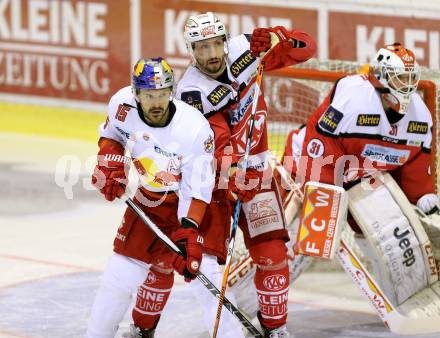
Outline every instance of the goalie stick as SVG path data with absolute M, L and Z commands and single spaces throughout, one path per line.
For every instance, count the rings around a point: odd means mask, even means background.
M 340 240 L 340 244 L 335 253 L 337 259 L 345 271 L 359 288 L 363 294 L 369 301 L 384 324 L 392 332 L 398 334 L 425 334 L 440 332 L 440 282 L 437 281 L 416 293 L 404 302 L 398 306 L 393 305 L 375 280 L 361 262 L 347 240 L 350 230 L 346 228 Z M 293 188 L 297 196 L 303 199 L 303 193 L 296 184 Z
M 241 207 L 241 202 L 238 198 L 234 208 L 233 221 L 230 232 L 230 236 L 227 250 L 227 254 L 224 273 L 223 276 L 221 292 L 220 294 L 213 335 L 213 338 L 216 338 L 221 316 L 222 307 L 226 290 L 230 268 L 231 266 L 236 234 Z M 248 133 L 242 167 L 245 174 L 249 158 L 255 121 L 256 109 L 258 103 L 258 99 L 260 95 L 260 89 L 265 62 L 261 60 L 258 66 L 256 78 L 255 88 L 253 96 L 252 107 L 250 119 L 249 131 Z
M 436 316 L 426 317 L 422 318 L 403 314 L 399 312 L 399 307 L 395 307 L 388 299 L 382 291 L 376 282 L 368 272 L 354 252 L 342 238 L 339 247 L 336 252 L 336 257 L 344 269 L 361 290 L 368 299 L 383 322 L 393 333 L 400 334 L 426 334 L 439 332 L 440 328 L 440 317 Z M 409 302 L 415 306 L 437 307 L 437 311 L 439 304 L 434 304 L 430 301 L 429 296 L 430 291 L 424 291 L 432 288 L 428 287 L 414 295 L 404 303 Z M 440 288 L 439 281 L 433 285 L 439 290 Z
M 132 199 L 125 195 L 124 194 L 121 198 L 141 219 L 170 250 L 180 255 L 184 255 L 180 248 L 167 236 L 163 233 L 157 225 L 144 213 L 142 209 L 137 206 Z M 259 338 L 264 338 L 262 334 L 258 331 L 240 310 L 235 306 L 223 295 L 223 300 L 222 304 L 226 307 L 253 336 Z M 196 276 L 203 285 L 208 289 L 211 294 L 220 299 L 220 292 L 217 288 L 203 273 L 199 271 Z

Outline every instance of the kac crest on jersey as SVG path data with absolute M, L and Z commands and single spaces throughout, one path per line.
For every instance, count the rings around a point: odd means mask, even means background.
M 244 122 L 242 119 L 240 129 L 234 134 L 231 137 L 235 142 L 237 149 L 235 149 L 238 154 L 242 154 L 245 152 L 248 135 L 250 120 L 250 115 Z M 261 110 L 256 112 L 254 128 L 252 136 L 251 149 L 258 145 L 264 130 L 264 124 L 266 117 L 266 111 Z

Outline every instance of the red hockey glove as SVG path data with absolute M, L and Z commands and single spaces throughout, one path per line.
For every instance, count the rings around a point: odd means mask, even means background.
M 255 169 L 251 168 L 247 168 L 245 177 L 243 177 L 243 171 L 239 169 L 233 168 L 232 173 L 229 178 L 229 191 L 228 198 L 233 201 L 239 199 L 244 203 L 248 202 L 254 198 L 256 194 L 260 189 L 261 185 L 261 179 L 262 173 Z
M 199 269 L 202 258 L 203 238 L 198 232 L 196 222 L 189 218 L 185 217 L 181 219 L 181 225 L 171 236 L 171 238 L 182 251 L 184 256 L 175 254 L 175 258 L 173 264 L 174 267 L 177 272 L 185 277 L 185 281 L 188 282 L 196 278 L 196 275 Z
M 92 177 L 92 183 L 105 197 L 108 201 L 112 201 L 117 197 L 121 197 L 125 192 L 127 181 L 127 176 L 130 165 L 130 158 L 123 155 L 123 147 L 117 142 L 112 140 L 106 139 L 101 143 L 101 148 L 98 154 L 98 163 L 95 168 Z
M 278 45 L 277 49 L 292 49 L 292 43 L 289 39 L 290 32 L 285 28 L 281 26 L 276 27 L 262 28 L 255 28 L 252 34 L 250 44 L 250 48 L 253 56 L 263 58 L 272 51 L 275 46 Z

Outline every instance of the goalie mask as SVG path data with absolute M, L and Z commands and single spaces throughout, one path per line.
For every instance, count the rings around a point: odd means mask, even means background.
M 141 59 L 135 64 L 132 75 L 132 88 L 133 94 L 144 117 L 150 124 L 161 124 L 162 120 L 168 116 L 168 107 L 172 97 L 172 93 L 174 82 L 174 78 L 173 73 L 170 67 L 164 59 L 160 58 Z
M 184 38 L 194 66 L 196 65 L 211 76 L 215 73 L 205 67 L 195 54 L 194 48 L 196 43 L 202 41 L 221 37 L 223 42 L 221 54 L 221 58 L 224 59 L 224 57 L 228 52 L 228 35 L 225 26 L 215 14 L 211 12 L 207 12 L 207 13 L 191 16 L 187 19 L 184 29 Z M 223 70 L 226 63 L 222 61 Z
M 395 43 L 380 49 L 370 64 L 370 80 L 375 88 L 378 89 L 386 103 L 392 109 L 404 115 L 407 111 L 411 96 L 417 89 L 418 83 L 420 79 L 420 69 L 417 63 L 413 52 L 405 48 L 399 43 Z

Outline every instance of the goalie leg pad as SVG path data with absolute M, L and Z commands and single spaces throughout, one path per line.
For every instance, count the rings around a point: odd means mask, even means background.
M 425 246 L 430 244 L 426 234 L 408 200 L 389 174 L 387 173 L 370 184 L 364 181 L 353 187 L 349 191 L 349 209 L 364 235 L 371 245 L 372 249 L 376 254 L 374 256 L 378 257 L 381 280 L 379 282 L 391 302 L 397 306 L 417 292 L 425 288 L 433 281 L 430 270 L 430 263 L 426 256 Z
M 262 325 L 267 328 L 277 328 L 286 324 L 287 318 L 287 308 L 289 285 L 289 269 L 287 263 L 287 248 L 282 240 L 273 240 L 251 246 L 249 249 L 252 259 L 257 263 L 257 267 L 254 280 L 259 304 L 259 319 Z
M 144 282 L 138 289 L 136 303 L 133 309 L 132 314 L 133 319 L 136 326 L 143 329 L 154 328 L 157 324 L 168 299 L 174 282 L 174 273 L 166 273 L 160 272 L 153 266 L 150 270 Z
M 101 284 L 96 295 L 92 309 L 87 329 L 86 338 L 113 338 L 117 331 L 119 323 L 121 322 L 130 304 L 133 294 L 146 277 L 148 270 L 148 265 L 142 263 L 114 253 L 109 259 L 103 275 Z
M 437 270 L 440 279 L 440 213 L 438 212 L 434 213 L 430 215 L 427 215 L 422 211 L 418 208 L 414 206 L 416 213 L 419 217 L 419 219 L 427 234 L 432 244 L 432 248 L 426 247 L 425 250 L 428 251 L 432 251 L 434 255 L 436 262 Z

